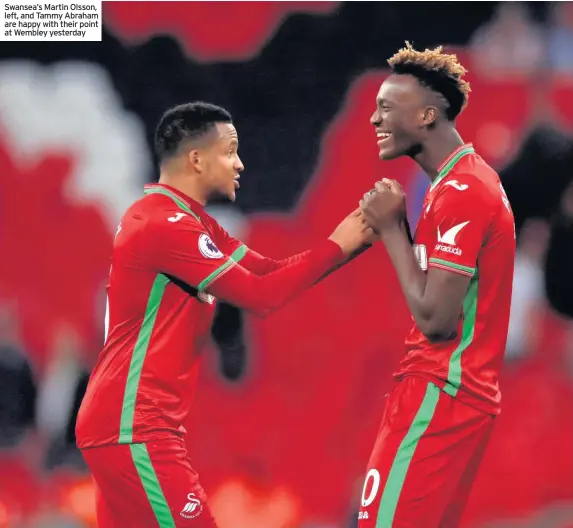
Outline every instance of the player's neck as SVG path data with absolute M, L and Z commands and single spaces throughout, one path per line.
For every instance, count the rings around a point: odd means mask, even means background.
M 449 127 L 436 132 L 429 138 L 420 152 L 414 156 L 414 159 L 426 173 L 432 182 L 438 177 L 438 169 L 443 162 L 453 151 L 464 143 L 461 137 L 455 128 Z
M 177 174 L 162 171 L 158 183 L 166 185 L 182 193 L 186 196 L 197 202 L 203 206 L 207 205 L 207 195 L 201 187 L 196 179 L 187 177 L 189 176 L 176 173 Z

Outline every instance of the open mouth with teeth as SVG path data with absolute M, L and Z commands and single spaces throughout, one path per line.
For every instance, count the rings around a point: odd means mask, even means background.
M 389 140 L 392 136 L 392 133 L 386 132 L 378 132 L 377 135 L 378 141 L 379 146 Z

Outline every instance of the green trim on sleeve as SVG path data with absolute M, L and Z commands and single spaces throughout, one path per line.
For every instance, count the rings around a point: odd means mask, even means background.
M 473 268 L 453 263 L 445 260 L 434 258 L 430 258 L 429 262 L 451 268 L 456 270 L 463 271 L 473 276 L 475 273 L 475 268 Z
M 200 283 L 197 288 L 199 292 L 202 292 L 213 282 L 230 267 L 239 262 L 245 255 L 248 249 L 245 245 L 241 245 L 238 249 L 233 252 L 229 259 L 210 274 L 202 281 Z

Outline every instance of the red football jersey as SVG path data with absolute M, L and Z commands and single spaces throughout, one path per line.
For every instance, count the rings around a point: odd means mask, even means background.
M 200 351 L 209 337 L 215 306 L 215 297 L 262 315 L 278 308 L 314 283 L 330 269 L 340 264 L 344 258 L 339 246 L 326 239 L 314 249 L 280 261 L 264 258 L 229 236 L 204 210 L 202 206 L 171 187 L 157 184 L 146 186 L 145 196 L 130 207 L 123 216 L 115 237 L 107 296 L 105 344 L 92 373 L 77 419 L 76 434 L 78 447 L 83 448 L 110 444 L 147 442 L 170 434 L 183 435 L 185 431 L 182 425 L 189 410 L 197 378 Z
M 427 377 L 449 394 L 479 409 L 492 414 L 499 414 L 501 397 L 498 381 L 506 347 L 512 290 L 515 250 L 515 228 L 512 210 L 498 175 L 474 150 L 470 143 L 457 148 L 440 167 L 438 176 L 427 191 L 420 220 L 416 229 L 414 250 L 422 269 L 426 271 L 432 266 L 471 277 L 459 323 L 457 337 L 451 341 L 431 343 L 414 324 L 406 342 L 407 353 L 396 376 L 400 379 L 405 375 L 413 374 Z

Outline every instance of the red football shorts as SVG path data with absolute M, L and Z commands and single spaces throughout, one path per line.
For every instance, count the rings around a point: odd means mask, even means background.
M 124 528 L 128 527 L 149 528 L 174 528 L 178 527 L 201 528 L 217 528 L 207 505 L 205 493 L 198 481 L 198 475 L 191 466 L 183 440 L 178 438 L 170 438 L 139 444 L 123 444 L 85 449 L 82 453 L 95 481 L 98 525 L 101 528 Z
M 383 419 L 370 460 L 362 492 L 358 528 L 454 528 L 458 526 L 479 466 L 495 422 L 495 418 L 457 401 L 424 378 L 409 376 L 398 382 L 388 397 Z

